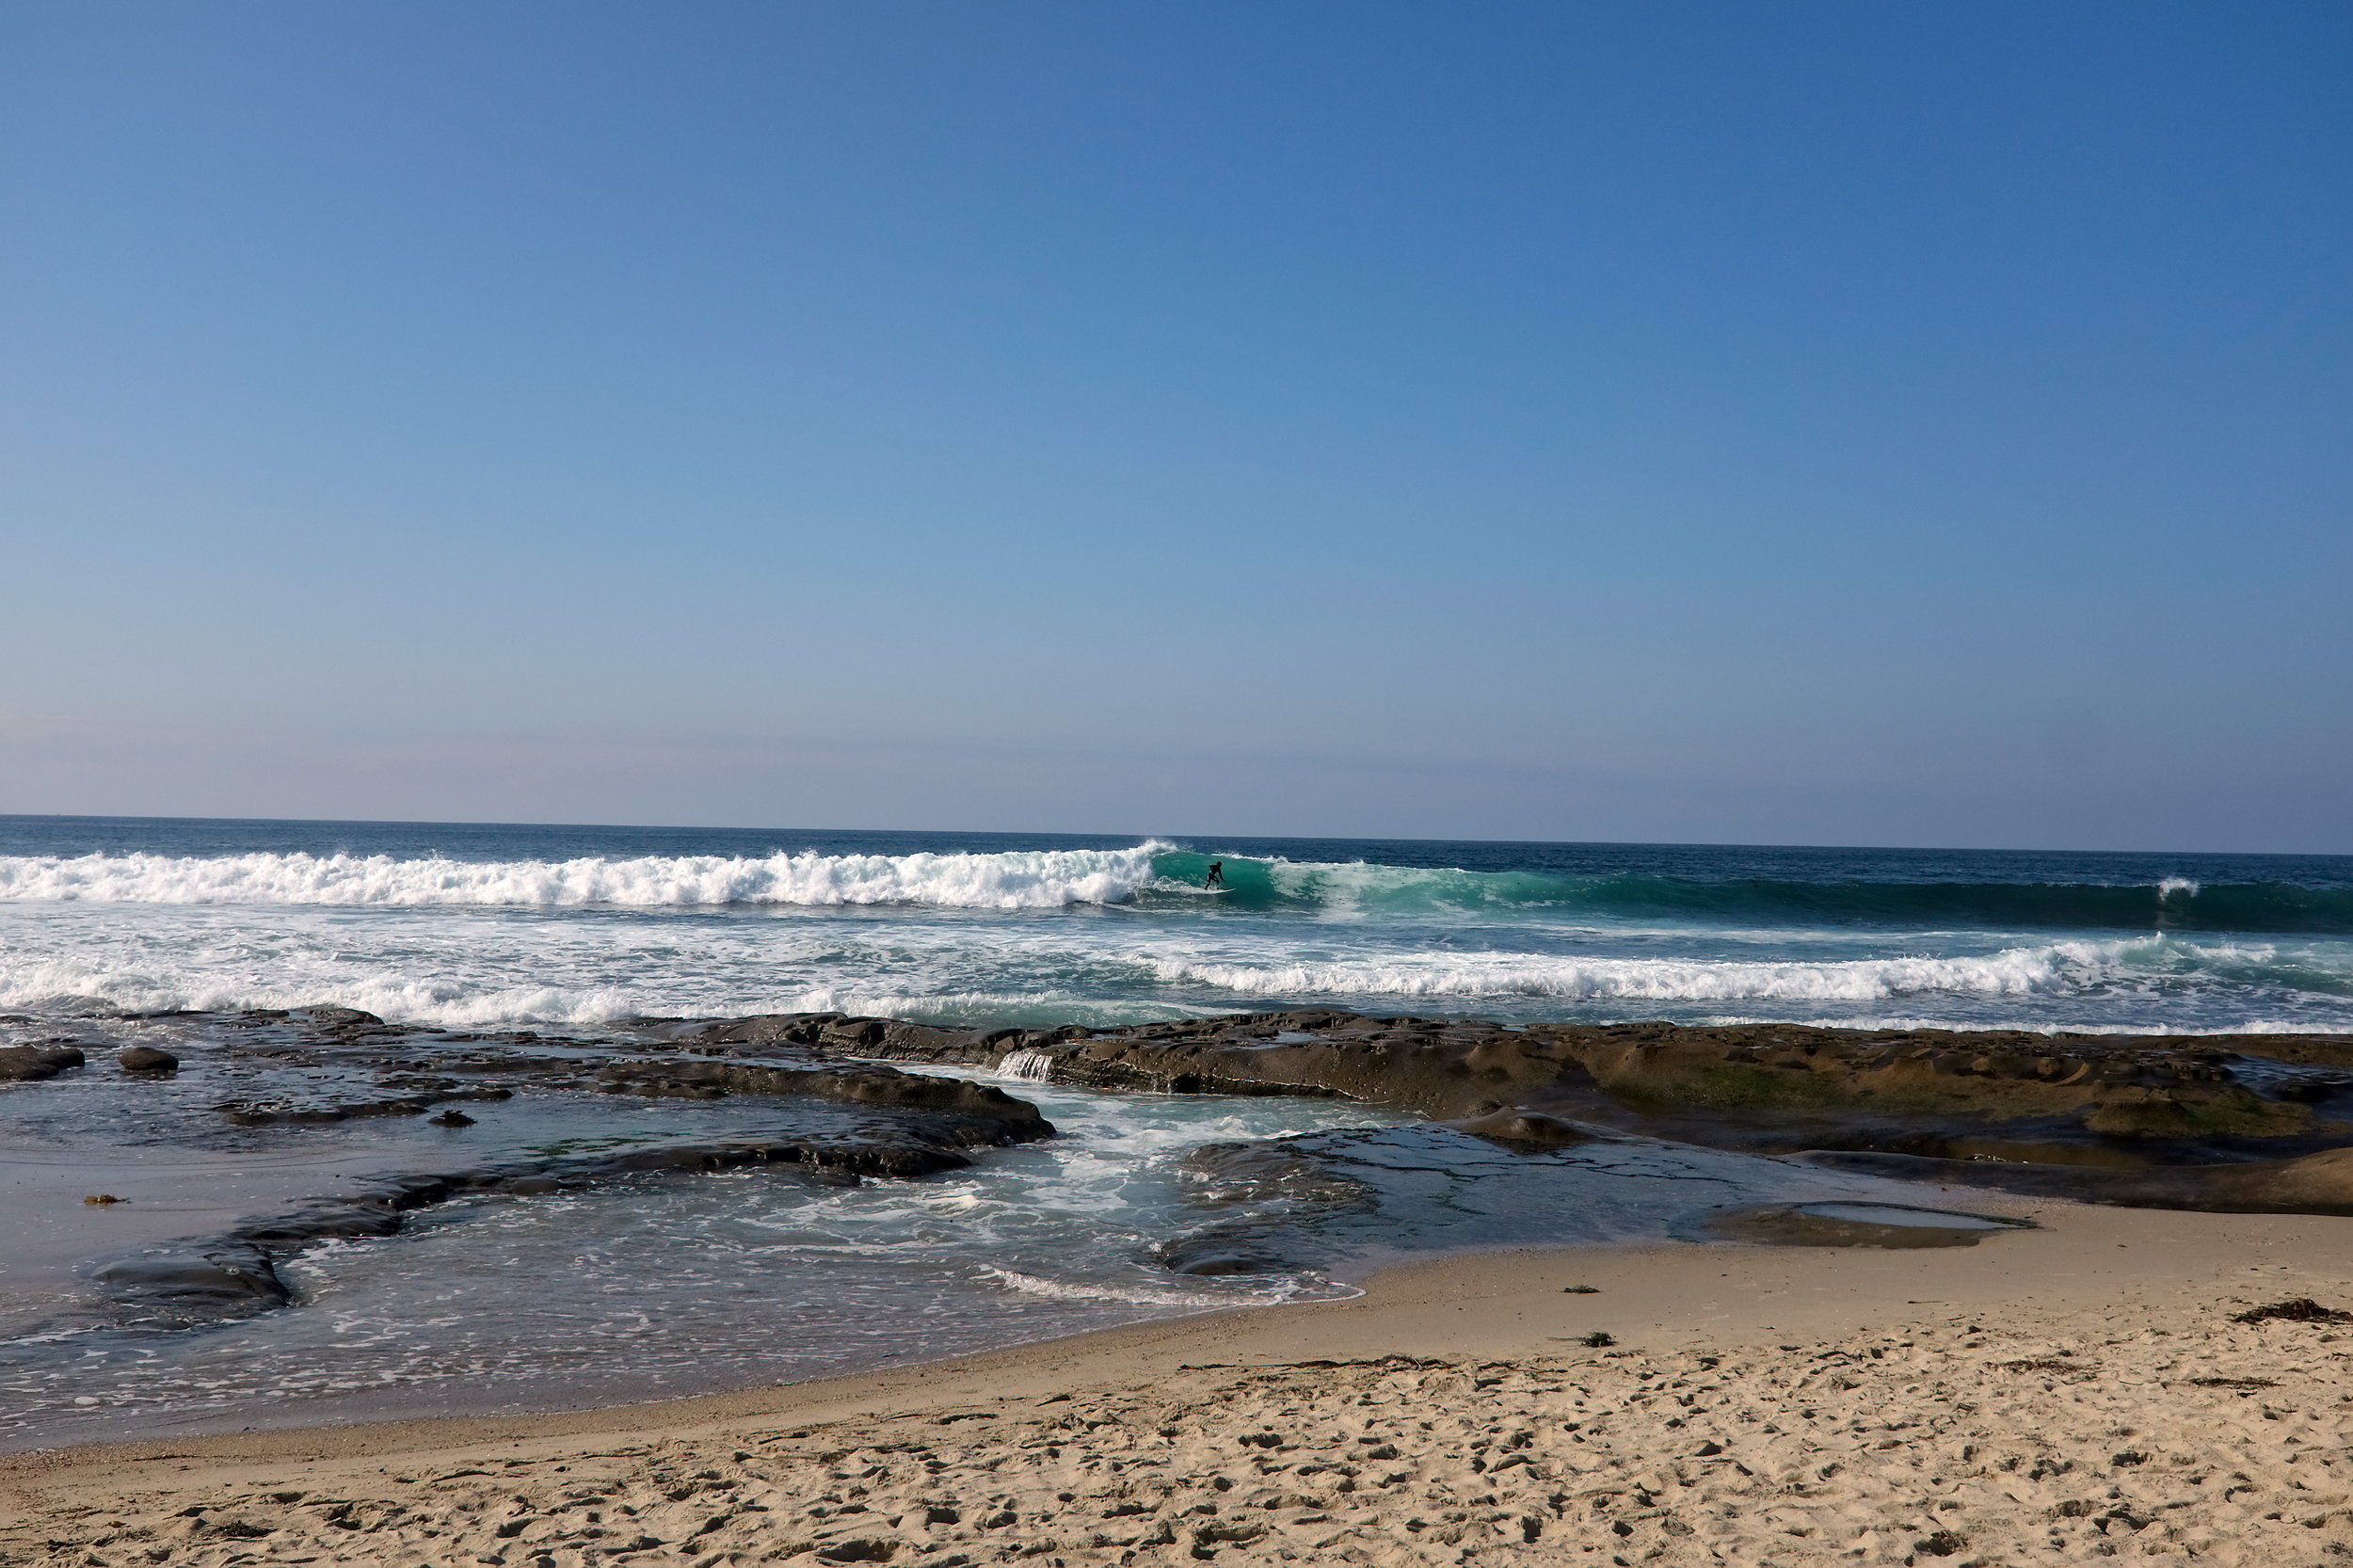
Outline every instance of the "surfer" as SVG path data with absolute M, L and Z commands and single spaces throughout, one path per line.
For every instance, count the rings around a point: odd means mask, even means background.
M 1226 885 L 1222 867 L 1222 861 L 1212 861 L 1209 867 L 1204 885 L 1205 888 L 1222 888 Z

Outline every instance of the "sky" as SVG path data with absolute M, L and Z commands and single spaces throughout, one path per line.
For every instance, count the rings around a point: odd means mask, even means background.
M 605 3 L 601 0 L 0 0 L 0 812 L 2353 853 L 2353 10 L 2340 4 L 1422 3 Z

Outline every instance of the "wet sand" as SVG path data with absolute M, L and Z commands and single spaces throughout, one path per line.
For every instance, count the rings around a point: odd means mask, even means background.
M 578 1568 L 585 1564 L 1134 1562 L 1979 1563 L 2154 1556 L 2255 1565 L 2353 1562 L 2353 1321 L 2233 1323 L 2232 1314 L 2294 1296 L 2353 1309 L 2353 1219 L 2199 1214 L 1986 1202 L 1956 1192 L 1956 1206 L 2028 1215 L 2045 1226 L 1961 1248 L 1895 1252 L 1679 1244 L 1479 1255 L 1385 1270 L 1359 1300 L 1198 1316 L 847 1379 L 655 1404 L 531 1417 L 424 1421 L 109 1446 L 0 1459 L 0 1563 L 335 1563 Z

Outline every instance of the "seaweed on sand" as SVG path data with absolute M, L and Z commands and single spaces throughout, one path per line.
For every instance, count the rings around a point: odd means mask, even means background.
M 2353 1312 L 2322 1306 L 2311 1298 L 2293 1298 L 2232 1315 L 2231 1321 L 2250 1324 L 2272 1320 L 2301 1322 L 2335 1322 L 2353 1321 Z

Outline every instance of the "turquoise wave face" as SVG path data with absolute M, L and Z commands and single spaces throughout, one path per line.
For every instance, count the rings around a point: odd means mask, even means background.
M 1155 855 L 1152 865 L 1158 886 L 1148 891 L 1163 899 L 1190 896 L 1190 890 L 1202 890 L 1210 865 L 1222 868 L 1225 898 L 1237 907 L 1259 909 L 1352 909 L 1366 913 L 1412 914 L 1443 910 L 1551 905 L 1574 902 L 1584 883 L 1538 873 L 1403 867 L 1363 862 L 1325 863 L 1222 856 L 1178 849 Z M 1168 884 L 1181 885 L 1189 893 L 1172 895 Z
M 1180 897 L 1164 885 L 1199 889 L 1212 862 L 1222 866 L 1226 899 L 1239 908 L 1345 909 L 1372 916 L 1543 907 L 1606 918 L 1677 919 L 1771 925 L 1789 923 L 2353 934 L 2353 890 L 2280 883 L 2201 885 L 2179 878 L 2152 884 L 1713 880 L 1636 875 L 1586 877 L 1354 863 L 1305 863 L 1177 851 L 1161 852 L 1152 861 L 1161 898 Z

